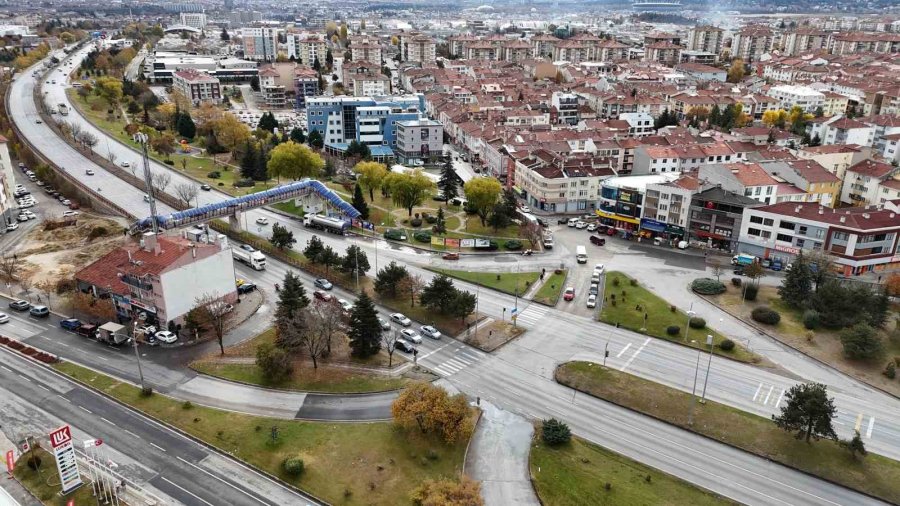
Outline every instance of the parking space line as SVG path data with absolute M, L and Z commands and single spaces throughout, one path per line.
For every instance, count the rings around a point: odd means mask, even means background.
M 767 405 L 770 397 L 774 389 L 774 386 L 770 386 L 770 388 L 763 402 L 764 405 Z
M 620 357 L 631 347 L 632 343 L 627 343 L 625 347 L 621 350 L 620 351 L 616 356 L 618 358 Z
M 774 406 L 776 408 L 778 408 L 782 399 L 784 395 L 785 391 L 783 388 L 780 393 Z
M 760 382 L 752 399 L 755 403 L 756 402 L 762 388 L 763 384 Z
M 866 438 L 871 438 L 871 437 L 873 430 L 875 421 L 875 417 L 870 417 L 869 423 L 868 426 L 866 433 Z

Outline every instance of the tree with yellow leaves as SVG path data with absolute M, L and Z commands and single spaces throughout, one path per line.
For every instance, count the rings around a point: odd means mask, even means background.
M 316 153 L 311 150 L 308 146 L 290 141 L 279 144 L 271 150 L 267 166 L 268 175 L 272 178 L 279 178 L 284 177 L 290 179 L 297 180 L 308 177 L 313 178 L 319 175 L 325 164 L 324 160 Z
M 742 59 L 738 58 L 733 60 L 729 69 L 727 73 L 727 81 L 731 83 L 738 83 L 745 77 L 745 72 L 744 63 Z
M 430 383 L 422 382 L 417 382 L 404 389 L 392 404 L 392 415 L 395 423 L 408 429 L 416 426 L 421 432 L 438 434 L 447 444 L 467 439 L 471 434 L 474 428 L 471 409 L 462 393 L 450 397 L 447 391 Z
M 219 144 L 230 151 L 233 151 L 239 147 L 244 145 L 250 137 L 251 134 L 250 129 L 233 115 L 229 113 L 225 113 L 221 118 L 211 123 L 212 131 L 216 138 Z
M 374 201 L 374 191 L 381 188 L 388 173 L 387 167 L 383 164 L 378 162 L 362 161 L 353 166 L 353 170 L 358 176 L 358 181 L 362 188 L 368 192 L 370 196 L 370 201 Z
M 765 126 L 772 128 L 784 128 L 788 121 L 788 113 L 782 109 L 774 110 L 765 111 L 762 116 L 762 121 Z
M 114 108 L 117 107 L 123 96 L 123 85 L 122 81 L 114 77 L 104 76 L 96 79 L 95 89 L 98 95 L 107 101 L 110 106 Z

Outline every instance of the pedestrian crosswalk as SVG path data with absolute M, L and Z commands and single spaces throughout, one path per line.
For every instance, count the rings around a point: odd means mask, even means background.
M 772 407 L 779 408 L 785 393 L 784 388 L 779 388 L 773 385 L 767 384 L 760 382 L 753 396 L 753 402 Z
M 457 373 L 469 366 L 483 359 L 487 355 L 474 349 L 462 349 L 446 360 L 432 368 L 442 376 L 447 377 Z
M 533 303 L 516 316 L 516 323 L 522 325 L 535 325 L 551 308 Z

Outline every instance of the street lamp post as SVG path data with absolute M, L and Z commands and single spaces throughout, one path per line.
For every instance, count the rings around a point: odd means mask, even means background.
M 711 361 L 713 352 L 713 336 L 710 334 L 708 334 L 706 343 L 709 348 L 709 356 L 708 363 L 702 394 L 700 401 L 701 405 L 705 403 L 705 395 L 707 387 L 711 365 Z
M 688 311 L 686 312 L 687 316 L 687 320 L 685 330 L 684 339 L 686 343 L 688 340 L 688 333 L 690 326 L 690 320 L 696 313 L 692 310 L 693 304 L 693 302 L 692 302 Z
M 698 348 L 697 362 L 695 368 L 695 374 L 692 392 L 691 402 L 689 412 L 688 425 L 693 425 L 693 415 L 694 409 L 696 402 L 696 387 L 698 378 L 699 366 L 701 355 L 702 350 Z M 696 343 L 696 341 L 692 340 L 691 343 Z
M 138 332 L 137 327 L 137 321 L 133 321 L 133 335 L 132 339 L 133 347 L 137 361 L 138 368 L 141 387 L 142 393 L 145 389 L 144 378 L 142 371 L 142 366 L 136 337 Z M 142 336 L 144 333 L 142 330 L 141 332 Z

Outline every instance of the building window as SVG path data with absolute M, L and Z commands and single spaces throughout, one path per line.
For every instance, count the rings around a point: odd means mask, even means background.
M 784 234 L 777 234 L 776 239 L 778 241 L 786 242 L 791 243 L 792 241 L 792 236 Z
M 756 216 L 751 216 L 750 218 L 750 222 L 753 223 L 757 224 L 761 224 L 764 222 L 763 221 L 762 217 Z

